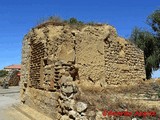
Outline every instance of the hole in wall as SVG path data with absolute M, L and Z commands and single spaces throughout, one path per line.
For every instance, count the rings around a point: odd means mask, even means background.
M 111 41 L 107 40 L 110 39 L 108 37 L 104 39 L 104 40 L 105 45 L 108 49 L 110 46 Z
M 44 59 L 44 64 L 45 66 L 49 64 L 48 63 L 47 59 Z

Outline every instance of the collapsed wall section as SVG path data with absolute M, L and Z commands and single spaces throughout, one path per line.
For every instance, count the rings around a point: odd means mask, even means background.
M 76 64 L 78 65 L 79 71 L 80 80 L 84 82 L 86 81 L 89 84 L 105 85 L 105 62 L 104 55 L 105 57 L 104 50 L 104 39 L 106 39 L 109 35 L 110 29 L 113 29 L 109 26 L 103 26 L 99 27 L 87 26 L 79 32 L 76 36 L 77 43 L 76 50 Z

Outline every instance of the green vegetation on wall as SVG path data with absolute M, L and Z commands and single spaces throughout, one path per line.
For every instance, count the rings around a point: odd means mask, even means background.
M 51 17 L 41 19 L 38 21 L 38 25 L 49 22 L 58 23 L 64 23 L 72 25 L 82 25 L 85 23 L 81 21 L 80 21 L 73 17 L 67 20 L 63 20 L 61 17 L 57 16 L 49 16 Z

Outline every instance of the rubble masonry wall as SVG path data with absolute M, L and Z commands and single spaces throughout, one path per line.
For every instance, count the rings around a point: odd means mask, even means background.
M 136 84 L 144 79 L 145 79 L 145 75 L 144 60 L 143 52 L 131 43 L 122 38 L 118 37 L 115 29 L 109 25 L 93 26 L 86 25 L 80 29 L 74 28 L 68 25 L 62 25 L 56 26 L 52 25 L 48 25 L 40 28 L 33 28 L 24 38 L 23 43 L 22 58 L 21 81 L 21 101 L 26 104 L 46 114 L 54 119 L 59 119 L 62 117 L 68 117 L 73 118 L 77 117 L 85 119 L 84 118 L 88 119 L 89 116 L 81 114 L 87 110 L 87 104 L 80 101 L 75 100 L 75 96 L 78 94 L 81 94 L 77 85 L 83 83 L 90 86 L 95 85 L 103 87 L 110 85 L 123 85 Z M 95 118 L 94 114 L 92 117 Z M 82 108 L 79 106 L 83 106 Z

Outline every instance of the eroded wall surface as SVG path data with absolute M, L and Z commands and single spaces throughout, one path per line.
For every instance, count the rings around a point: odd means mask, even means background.
M 144 59 L 143 52 L 139 49 L 132 43 L 122 38 L 118 37 L 117 38 L 111 37 L 105 41 L 105 69 L 106 67 L 105 73 L 105 77 L 107 84 L 114 85 L 131 84 L 135 84 L 140 82 L 144 79 L 146 78 L 145 73 Z
M 108 25 L 104 25 L 92 26 L 86 25 L 79 29 L 73 27 L 68 25 L 46 25 L 48 26 L 33 28 L 25 37 L 23 43 L 22 59 L 21 84 L 21 101 L 26 104 L 37 109 L 37 110 L 42 111 L 47 114 L 52 118 L 57 117 L 56 119 L 59 119 L 63 116 L 69 116 L 70 110 L 81 118 L 82 117 L 81 113 L 87 109 L 87 105 L 75 99 L 77 94 L 81 94 L 76 84 L 82 84 L 92 86 L 99 86 L 104 87 L 110 85 L 121 85 L 136 84 L 144 79 L 145 77 L 144 63 L 143 52 L 131 43 L 117 36 L 116 30 L 112 27 Z M 85 108 L 79 108 L 79 106 L 83 106 Z

